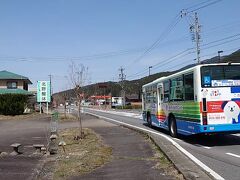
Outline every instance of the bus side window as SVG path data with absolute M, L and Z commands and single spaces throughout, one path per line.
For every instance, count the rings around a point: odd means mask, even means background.
M 152 99 L 153 97 L 152 102 L 155 103 L 157 102 L 157 85 L 153 85 L 155 86 L 152 86 L 152 92 L 153 90 L 152 94 L 153 92 L 153 96 Z
M 153 94 L 153 103 L 156 103 L 157 101 L 157 92 L 154 91 Z
M 160 97 L 160 101 L 163 102 L 164 95 L 162 89 L 162 87 L 160 87 L 159 90 Z
M 146 100 L 149 104 L 151 101 L 151 93 L 149 92 L 147 92 L 146 99 Z
M 185 100 L 194 100 L 194 86 L 193 77 L 193 73 L 189 74 L 184 76 L 184 84 L 185 92 L 184 90 L 185 94 Z
M 183 101 L 183 76 L 180 76 L 171 80 L 170 95 L 170 101 Z
M 164 94 L 163 97 L 163 102 L 168 102 L 169 100 L 170 86 L 170 85 L 169 81 L 167 81 L 163 83 Z

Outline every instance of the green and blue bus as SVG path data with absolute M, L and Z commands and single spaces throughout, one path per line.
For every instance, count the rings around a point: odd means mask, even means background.
M 143 95 L 142 100 L 143 116 L 143 120 L 147 122 L 149 126 L 155 126 L 169 130 L 171 136 L 176 137 L 178 134 L 189 135 L 204 133 L 204 134 L 221 133 L 236 133 L 240 132 L 240 63 L 223 63 L 219 64 L 200 64 L 182 71 L 178 72 L 166 77 L 162 77 L 147 84 L 142 87 Z

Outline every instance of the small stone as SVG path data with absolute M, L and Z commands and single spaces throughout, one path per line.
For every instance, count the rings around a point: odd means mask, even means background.
M 9 154 L 6 152 L 2 152 L 1 151 L 0 156 L 5 156 Z
M 9 154 L 9 155 L 14 156 L 18 155 L 20 153 L 18 153 L 14 151 Z

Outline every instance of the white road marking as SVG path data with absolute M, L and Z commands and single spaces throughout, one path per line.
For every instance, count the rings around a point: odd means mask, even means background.
M 205 146 L 201 146 L 206 149 L 211 149 L 211 147 Z
M 176 138 L 172 138 L 177 141 L 183 142 L 183 140 Z
M 240 134 L 232 134 L 232 135 L 240 137 Z
M 109 118 L 92 113 L 86 112 L 89 114 L 91 114 L 100 118 L 106 119 L 110 121 L 116 122 L 116 123 L 125 125 L 131 127 L 147 132 L 164 137 L 166 139 L 171 142 L 174 146 L 187 156 L 189 158 L 201 167 L 207 172 L 211 174 L 215 179 L 220 180 L 224 180 L 224 178 L 222 177 L 203 163 L 190 153 L 182 147 L 176 142 L 171 138 L 166 135 L 160 133 L 147 129 L 139 127 L 126 123 L 110 118 Z
M 104 110 L 98 109 L 94 109 L 94 111 L 97 111 L 111 114 L 120 115 L 134 118 L 141 119 L 142 119 L 142 117 L 141 113 L 135 114 L 137 113 L 128 112 L 124 112 L 114 111 Z
M 195 146 L 207 149 L 211 149 L 211 147 L 205 146 L 199 144 L 195 144 Z
M 231 153 L 225 153 L 228 155 L 235 157 L 240 158 L 240 155 L 235 154 Z
M 45 137 L 32 137 L 32 139 L 43 139 Z

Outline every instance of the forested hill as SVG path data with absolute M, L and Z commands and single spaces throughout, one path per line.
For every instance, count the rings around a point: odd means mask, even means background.
M 95 84 L 88 85 L 82 88 L 83 91 L 86 97 L 94 95 L 104 95 L 120 96 L 121 92 L 121 87 L 119 83 L 110 81 L 108 82 L 102 82 Z M 140 96 L 142 86 L 145 84 L 150 82 L 158 78 L 165 76 L 167 76 L 177 71 L 172 72 L 166 71 L 168 72 L 161 72 L 148 76 L 139 79 L 128 81 L 127 79 L 124 83 L 125 90 L 127 96 Z M 220 62 L 232 62 L 232 63 L 236 62 L 240 62 L 240 50 L 237 51 L 227 56 L 223 56 L 220 58 Z M 54 94 L 53 97 L 58 99 L 62 99 L 62 95 L 64 94 L 68 99 L 71 97 L 75 97 L 73 90 L 69 90 L 57 93 Z M 217 56 L 210 59 L 207 59 L 201 62 L 202 63 L 206 64 L 211 63 L 215 63 L 219 62 L 219 57 Z M 192 67 L 196 65 L 192 64 L 178 70 L 178 71 Z M 106 85 L 106 88 L 99 88 L 99 84 L 103 84 Z
M 121 96 L 121 87 L 119 83 L 110 81 L 108 82 L 104 82 L 88 85 L 83 87 L 82 90 L 84 93 L 86 97 L 88 97 L 94 95 L 102 95 Z M 132 96 L 139 97 L 141 93 L 141 89 L 143 85 L 163 76 L 167 76 L 173 73 L 174 72 L 162 72 L 147 76 L 140 79 L 130 81 L 126 80 L 124 82 L 124 86 L 126 93 L 127 96 Z M 75 97 L 75 92 L 71 89 L 69 90 L 68 90 L 53 94 L 54 99 L 56 99 L 61 102 L 63 102 L 63 98 L 70 99 Z M 99 86 L 103 86 L 102 85 L 106 86 L 106 88 L 99 88 Z

